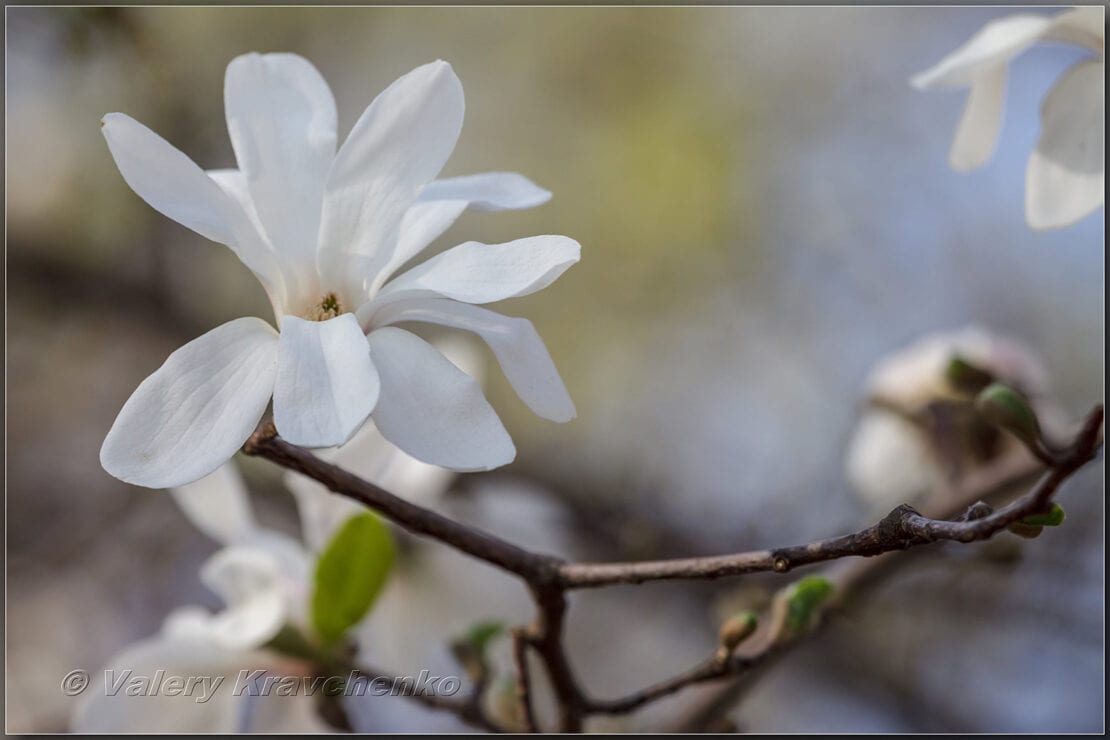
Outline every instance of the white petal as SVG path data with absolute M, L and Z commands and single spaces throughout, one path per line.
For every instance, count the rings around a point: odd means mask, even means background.
M 949 166 L 958 171 L 967 171 L 983 165 L 993 153 L 1002 121 L 1006 79 L 1006 63 L 1000 63 L 990 67 L 984 68 L 973 81 L 968 98 L 949 156 Z
M 287 315 L 283 320 L 278 351 L 278 370 L 274 391 L 274 421 L 280 435 L 291 443 L 311 447 L 327 447 L 345 443 L 368 416 L 378 399 L 379 380 L 361 329 L 353 314 L 344 314 L 327 321 L 314 322 Z
M 537 185 L 523 175 L 512 172 L 489 172 L 432 181 L 422 190 L 418 202 L 441 200 L 461 200 L 469 203 L 471 209 L 481 211 L 495 211 L 533 208 L 551 199 L 551 193 Z
M 1042 131 L 1035 150 L 1029 160 L 1026 177 L 1026 218 L 1031 227 L 1039 229 L 1062 227 L 1078 221 L 1101 206 L 1104 200 L 1104 120 L 1103 116 L 1104 66 L 1102 62 L 1085 62 L 1072 67 L 1050 91 L 1042 106 Z
M 580 258 L 580 246 L 575 240 L 562 236 L 537 236 L 494 245 L 469 242 L 445 251 L 401 275 L 386 285 L 373 303 L 378 305 L 402 298 L 425 296 L 430 293 L 469 303 L 486 303 L 530 294 L 548 286 Z M 364 311 L 360 308 L 360 319 L 364 318 Z
M 235 696 L 234 685 L 239 671 L 259 668 L 273 661 L 258 653 L 231 652 L 217 646 L 194 640 L 159 636 L 132 644 L 110 659 L 102 670 L 93 674 L 91 686 L 82 695 L 73 717 L 72 729 L 81 734 L 94 733 L 231 733 L 244 731 L 243 715 L 245 696 Z M 210 679 L 190 694 L 151 690 L 150 695 L 128 695 L 128 682 L 143 677 L 150 680 L 138 686 L 150 689 L 159 670 L 166 676 L 198 676 Z
M 444 299 L 430 298 L 399 302 L 384 308 L 377 318 L 382 325 L 410 321 L 427 322 L 475 332 L 486 341 L 497 358 L 508 380 L 523 401 L 539 416 L 559 422 L 569 421 L 576 416 L 574 405 L 544 344 L 531 322 L 525 319 L 508 317 L 482 308 Z
M 151 488 L 165 488 L 184 485 L 206 476 L 231 457 L 252 433 L 269 401 L 274 386 L 277 364 L 277 335 L 269 325 L 257 318 L 241 318 L 217 327 L 174 352 L 160 368 L 142 382 L 124 406 L 103 443 L 99 458 L 105 470 L 123 481 Z
M 452 152 L 461 129 L 464 107 L 462 86 L 449 64 L 438 61 L 418 68 L 397 80 L 378 96 L 365 111 L 338 152 L 328 176 L 322 216 L 319 267 L 325 278 L 339 278 L 346 267 L 341 255 L 352 253 L 373 254 L 375 250 L 388 248 L 396 237 L 403 215 L 423 187 L 436 176 Z
M 228 461 L 200 480 L 170 490 L 176 503 L 190 521 L 206 535 L 225 545 L 244 541 L 256 528 L 249 500 L 249 495 L 235 464 Z
M 998 19 L 988 23 L 967 42 L 931 68 L 912 78 L 912 84 L 919 89 L 962 87 L 969 86 L 984 70 L 1007 62 L 1037 41 L 1054 23 L 1054 17 L 1037 15 L 1017 14 Z
M 1060 41 L 1082 46 L 1102 56 L 1104 52 L 1105 18 L 1105 8 L 1098 6 L 1086 6 L 1063 11 L 1056 16 L 1053 26 L 1044 35 L 1044 40 Z
M 477 382 L 462 372 L 430 345 L 409 332 L 387 326 L 374 332 L 367 337 L 382 380 L 382 394 L 372 418 L 384 437 L 418 460 L 460 471 L 489 470 L 511 462 L 515 455 L 515 448 L 499 419 L 484 397 Z
M 269 289 L 276 289 L 281 283 L 276 260 L 254 228 L 241 207 L 234 201 L 190 159 L 144 125 L 121 113 L 110 113 L 101 120 L 102 132 L 120 172 L 133 191 L 156 210 L 207 238 L 228 245 Z
M 311 479 L 296 473 L 288 473 L 285 477 L 285 485 L 293 494 L 296 501 L 304 542 L 311 552 L 319 552 L 331 539 L 340 526 L 351 517 L 368 509 L 364 505 L 347 497 L 336 494 Z M 378 482 L 345 467 L 347 471 L 373 483 Z
M 353 257 L 350 263 L 352 274 L 358 282 L 348 291 L 354 295 L 374 295 L 387 280 L 406 262 L 414 257 L 449 228 L 467 207 L 467 201 L 440 200 L 416 203 L 405 212 L 392 253 L 387 255 L 385 251 L 374 255 Z
M 551 193 L 541 188 L 522 175 L 509 172 L 491 172 L 433 181 L 423 189 L 418 200 L 405 212 L 397 241 L 391 254 L 377 253 L 364 264 L 352 265 L 352 270 L 358 275 L 366 276 L 362 285 L 355 286 L 354 292 L 360 289 L 367 295 L 373 295 L 397 270 L 445 232 L 467 208 L 480 211 L 492 211 L 531 208 L 550 200 Z
M 228 129 L 237 160 L 271 244 L 283 254 L 299 263 L 314 266 L 323 194 L 328 172 L 334 158 L 336 143 L 336 106 L 331 92 L 323 78 L 310 62 L 294 54 L 265 54 L 250 53 L 235 58 L 227 67 L 224 92 Z
M 200 575 L 202 582 L 221 597 L 227 605 L 225 610 L 213 616 L 208 626 L 208 637 L 216 644 L 229 649 L 250 649 L 263 646 L 278 633 L 288 618 L 286 595 L 277 562 L 264 551 L 256 548 L 232 546 L 217 552 L 202 567 Z

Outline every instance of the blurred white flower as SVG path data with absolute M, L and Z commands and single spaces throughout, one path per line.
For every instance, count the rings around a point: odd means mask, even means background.
M 314 564 L 320 551 L 349 517 L 367 510 L 356 502 L 336 495 L 299 474 L 289 473 L 284 480 L 297 499 L 302 529 L 302 540 L 257 525 L 246 488 L 234 464 L 229 461 L 201 480 L 170 490 L 177 504 L 197 528 L 224 546 L 202 565 L 200 580 L 223 599 L 226 608 L 213 614 L 202 607 L 186 607 L 169 614 L 159 634 L 126 647 L 103 668 L 114 676 L 154 676 L 160 668 L 166 675 L 210 677 L 221 681 L 205 701 L 197 701 L 198 694 L 131 696 L 125 691 L 105 692 L 97 684 L 83 695 L 74 715 L 74 730 L 81 732 L 323 732 L 332 729 L 317 716 L 316 696 L 233 693 L 244 672 L 263 670 L 276 676 L 310 676 L 313 667 L 266 647 L 286 624 L 310 635 L 309 612 Z M 370 422 L 345 446 L 327 452 L 326 458 L 403 497 L 432 503 L 445 491 L 454 475 L 449 471 L 417 461 L 382 438 Z M 453 341 L 436 345 L 464 370 L 480 374 L 479 359 L 468 347 Z
M 865 383 L 868 406 L 853 434 L 846 456 L 846 478 L 874 514 L 882 513 L 899 504 L 916 502 L 967 470 L 1022 448 L 1020 443 L 1009 435 L 1001 434 L 978 419 L 958 397 L 946 378 L 946 370 L 955 357 L 1024 392 L 1030 399 L 1048 431 L 1057 426 L 1056 410 L 1047 400 L 1048 375 L 1037 355 L 1021 342 L 972 326 L 956 331 L 931 333 L 879 361 Z
M 309 62 L 293 54 L 246 54 L 229 63 L 225 81 L 226 120 L 239 169 L 206 172 L 145 126 L 118 112 L 104 116 L 101 129 L 124 180 L 152 207 L 205 237 L 229 246 L 260 280 L 270 298 L 280 333 L 259 318 L 239 318 L 214 329 L 179 349 L 130 396 L 103 444 L 100 461 L 107 471 L 125 481 L 153 488 L 177 486 L 199 479 L 230 458 L 252 432 L 272 397 L 276 428 L 290 443 L 325 448 L 345 443 L 370 415 L 381 434 L 418 459 L 457 470 L 484 470 L 506 464 L 516 456 L 512 441 L 476 383 L 417 336 L 391 325 L 403 322 L 426 322 L 475 332 L 489 344 L 514 389 L 536 414 L 560 422 L 575 417 L 574 406 L 543 343 L 530 322 L 471 306 L 529 294 L 548 286 L 579 258 L 579 244 L 563 236 L 539 236 L 491 246 L 467 241 L 393 278 L 395 272 L 446 230 L 463 211 L 528 208 L 545 202 L 551 195 L 519 174 L 498 172 L 434 180 L 455 146 L 463 122 L 463 88 L 449 64 L 437 60 L 398 79 L 371 103 L 337 152 L 336 106 L 326 82 Z
M 1096 59 L 1081 61 L 1065 72 L 1045 98 L 1041 111 L 1042 132 L 1027 165 L 1025 207 L 1027 223 L 1037 230 L 1068 226 L 1099 208 L 1104 203 L 1104 8 L 1092 6 L 1067 10 L 1053 16 L 1018 14 L 991 21 L 965 44 L 931 68 L 914 77 L 912 83 L 920 89 L 971 88 L 949 157 L 952 168 L 963 172 L 983 165 L 993 153 L 1003 117 L 1007 65 L 1013 58 L 1038 42 L 1066 42 L 1094 52 Z

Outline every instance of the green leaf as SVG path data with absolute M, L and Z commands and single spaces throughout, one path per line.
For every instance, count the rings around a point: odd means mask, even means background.
M 1062 507 L 1058 503 L 1054 503 L 1047 511 L 1025 517 L 1020 520 L 1022 524 L 1030 526 L 1050 526 L 1054 527 L 1062 524 L 1065 518 L 1065 513 Z
M 945 370 L 945 377 L 949 384 L 954 390 L 971 395 L 977 394 L 993 382 L 993 376 L 988 372 L 968 362 L 958 355 L 951 358 Z
M 475 623 L 465 634 L 461 639 L 480 654 L 484 654 L 486 649 L 490 642 L 504 633 L 505 629 L 505 625 L 501 622 L 490 620 Z
M 1039 444 L 1040 430 L 1038 419 L 1025 398 L 1015 390 L 1000 383 L 993 383 L 976 396 L 975 407 L 986 420 L 994 425 L 1008 430 L 1030 445 Z
M 792 592 L 789 598 L 786 620 L 786 627 L 790 632 L 797 633 L 808 629 L 814 620 L 820 607 L 833 592 L 833 586 L 827 579 L 819 576 L 806 576 L 791 587 Z
M 391 535 L 383 522 L 375 514 L 367 512 L 353 517 L 346 521 L 322 552 L 316 566 L 311 607 L 312 624 L 325 645 L 332 645 L 365 616 L 382 589 L 394 561 L 394 549 Z

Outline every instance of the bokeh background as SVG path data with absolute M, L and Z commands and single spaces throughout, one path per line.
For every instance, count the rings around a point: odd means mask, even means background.
M 867 514 L 844 479 L 843 458 L 870 365 L 923 333 L 975 323 L 1022 338 L 1045 358 L 1060 405 L 1075 419 L 1104 395 L 1104 215 L 1046 234 L 1027 229 L 1022 216 L 1024 164 L 1038 133 L 1038 102 L 1080 51 L 1039 46 L 1013 63 L 1002 139 L 989 166 L 965 176 L 947 169 L 946 157 L 964 95 L 916 92 L 907 79 L 953 49 L 1004 8 L 471 8 L 7 8 L 7 289 L 7 730 L 66 730 L 72 706 L 58 683 L 71 668 L 95 670 L 124 645 L 156 631 L 168 610 L 186 604 L 219 605 L 197 580 L 197 567 L 216 547 L 188 524 L 167 495 L 123 485 L 100 470 L 99 444 L 127 396 L 175 347 L 232 317 L 270 314 L 262 289 L 233 256 L 147 208 L 119 177 L 98 130 L 102 114 L 122 110 L 147 124 L 207 168 L 234 166 L 223 117 L 222 78 L 227 61 L 244 51 L 294 51 L 311 59 L 336 92 L 342 137 L 375 94 L 410 68 L 439 57 L 452 62 L 467 92 L 467 119 L 447 176 L 501 168 L 523 172 L 556 194 L 548 205 L 526 213 L 466 214 L 436 247 L 546 233 L 569 234 L 583 244 L 583 261 L 551 288 L 500 308 L 532 319 L 547 342 L 580 412 L 577 421 L 561 426 L 533 418 L 496 371 L 488 373 L 487 391 L 517 442 L 519 459 L 503 470 L 458 479 L 459 501 L 496 489 L 508 503 L 482 525 L 510 534 L 543 525 L 552 542 L 572 535 L 598 557 L 698 554 L 792 543 L 857 527 Z M 1068 524 L 1030 543 L 931 549 L 834 618 L 826 634 L 775 667 L 732 713 L 736 728 L 752 731 L 1097 731 L 1103 727 L 1104 661 L 1102 462 L 1083 471 L 1065 491 Z M 608 696 L 675 672 L 712 647 L 721 596 L 740 583 L 643 586 L 574 597 L 570 647 L 588 686 Z M 246 460 L 245 469 L 264 521 L 293 532 L 293 507 L 269 466 Z M 542 499 L 566 515 L 542 518 L 513 499 Z M 392 729 L 443 727 L 401 715 Z

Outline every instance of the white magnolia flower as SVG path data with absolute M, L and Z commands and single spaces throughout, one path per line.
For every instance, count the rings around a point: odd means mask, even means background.
M 166 676 L 198 676 L 220 681 L 219 686 L 200 687 L 191 694 L 130 696 L 126 691 L 85 691 L 73 717 L 76 732 L 324 732 L 331 728 L 318 717 L 315 696 L 260 695 L 259 690 L 233 691 L 257 670 L 275 677 L 311 676 L 313 667 L 266 647 L 285 625 L 291 625 L 310 635 L 309 606 L 312 593 L 311 579 L 317 555 L 347 518 L 367 510 L 358 503 L 327 492 L 322 486 L 292 473 L 286 479 L 301 512 L 302 540 L 257 525 L 247 490 L 234 464 L 229 461 L 201 480 L 171 490 L 175 501 L 195 526 L 223 546 L 201 567 L 201 580 L 225 601 L 225 608 L 214 614 L 200 607 L 186 607 L 169 614 L 159 634 L 123 648 L 104 668 L 113 678 L 154 677 L 160 668 Z M 366 424 L 348 444 L 329 453 L 335 462 L 404 497 L 434 501 L 447 489 L 453 473 L 415 460 L 382 438 L 372 424 Z M 455 345 L 438 345 L 467 371 L 476 368 L 475 359 Z
M 1002 120 L 1007 66 L 1012 59 L 1038 42 L 1065 42 L 1085 48 L 1097 56 L 1075 64 L 1056 83 L 1041 105 L 1041 135 L 1028 163 L 1026 174 L 1026 219 L 1032 228 L 1045 229 L 1070 225 L 1099 208 L 1104 202 L 1104 8 L 1091 6 L 1072 9 L 1052 16 L 1017 14 L 989 22 L 963 46 L 911 81 L 920 89 L 949 88 L 971 88 L 948 160 L 953 168 L 964 172 L 983 165 L 993 152 Z
M 445 231 L 463 211 L 527 208 L 545 202 L 551 195 L 519 174 L 498 172 L 435 180 L 459 138 L 464 108 L 462 87 L 449 64 L 437 60 L 398 79 L 371 103 L 337 152 L 336 107 L 328 86 L 310 62 L 291 54 L 247 54 L 229 63 L 225 81 L 226 120 L 239 169 L 206 171 L 140 123 L 118 112 L 105 116 L 101 127 L 120 172 L 134 191 L 158 211 L 206 237 L 229 246 L 261 282 L 271 301 L 280 332 L 256 317 L 232 320 L 182 347 L 141 384 L 122 409 L 101 450 L 102 466 L 121 480 L 149 487 L 174 487 L 202 478 L 231 456 L 253 431 L 272 397 L 276 429 L 288 441 L 313 448 L 341 445 L 371 416 L 380 433 L 419 460 L 457 470 L 493 469 L 514 459 L 515 446 L 477 384 L 416 335 L 392 326 L 404 322 L 427 322 L 475 332 L 489 344 L 518 395 L 540 416 L 561 422 L 574 418 L 575 410 L 543 342 L 528 320 L 507 317 L 473 305 L 526 295 L 548 286 L 579 258 L 579 244 L 563 236 L 539 236 L 491 246 L 468 241 L 394 277 L 396 271 Z
M 879 361 L 866 380 L 866 393 L 869 405 L 852 435 L 846 457 L 846 475 L 853 488 L 875 513 L 882 513 L 901 503 L 913 503 L 940 488 L 958 471 L 944 455 L 963 455 L 957 461 L 965 470 L 1021 448 L 1021 443 L 1009 436 L 986 432 L 990 444 L 980 449 L 976 447 L 984 432 L 971 417 L 944 414 L 943 404 L 958 398 L 945 376 L 951 361 L 957 357 L 1028 394 L 1047 430 L 1057 426 L 1056 409 L 1047 401 L 1048 375 L 1038 356 L 1023 343 L 973 326 L 954 331 L 931 333 Z M 949 441 L 951 449 L 941 450 L 937 444 Z M 929 419 L 936 419 L 940 423 L 930 427 Z

